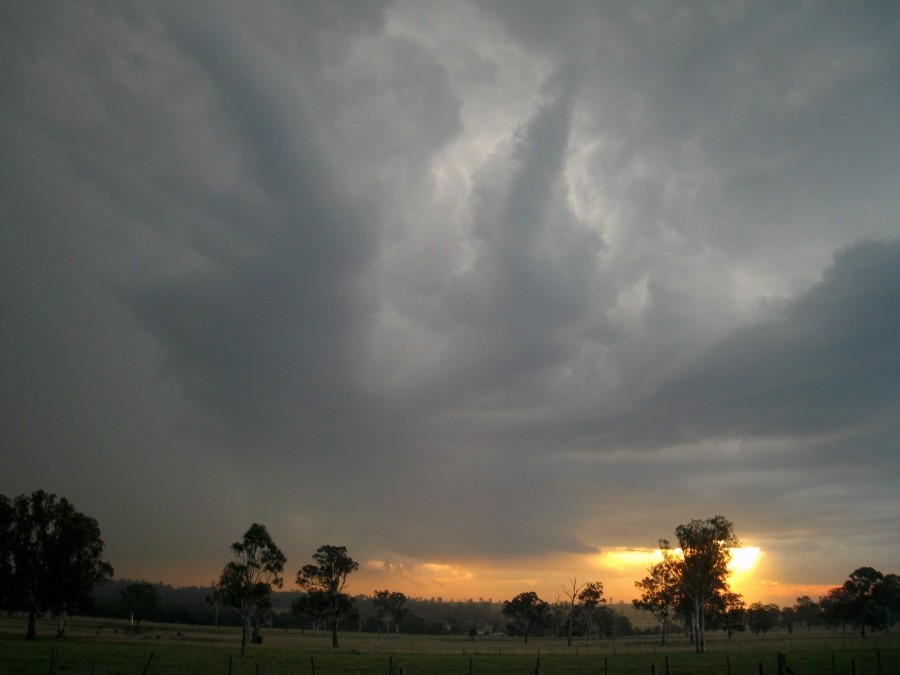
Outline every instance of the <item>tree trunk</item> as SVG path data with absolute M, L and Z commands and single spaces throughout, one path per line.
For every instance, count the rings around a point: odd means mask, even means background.
M 699 612 L 700 622 L 699 631 L 699 637 L 700 653 L 705 652 L 705 603 L 700 606 Z
M 240 654 L 241 658 L 244 658 L 246 652 L 246 648 L 248 640 L 248 636 L 250 631 L 250 616 L 246 614 L 243 618 L 242 631 L 241 650 Z
M 29 609 L 26 636 L 26 640 L 31 640 L 35 639 L 36 635 L 36 608 L 32 605 Z
M 693 600 L 692 625 L 692 629 L 694 637 L 695 653 L 702 653 L 700 627 L 700 604 L 698 599 Z

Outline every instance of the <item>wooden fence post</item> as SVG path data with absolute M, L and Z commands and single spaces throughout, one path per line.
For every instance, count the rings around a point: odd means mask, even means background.
M 671 660 L 669 655 L 665 655 L 665 669 L 666 675 L 671 675 L 671 665 L 670 660 Z
M 310 658 L 311 667 L 311 671 L 312 675 L 316 675 L 315 665 L 314 660 L 314 656 L 311 655 Z
M 56 675 L 57 668 L 58 654 L 58 646 L 54 646 L 51 648 L 50 663 L 50 675 Z

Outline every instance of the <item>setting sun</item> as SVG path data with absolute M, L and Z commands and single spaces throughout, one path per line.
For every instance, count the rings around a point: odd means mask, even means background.
M 752 571 L 759 561 L 760 555 L 760 550 L 758 547 L 748 546 L 749 547 L 735 548 L 731 549 L 731 561 L 728 566 L 730 571 L 736 575 L 742 575 Z

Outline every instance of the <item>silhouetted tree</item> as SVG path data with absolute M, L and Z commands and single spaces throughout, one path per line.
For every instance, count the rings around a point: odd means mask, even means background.
M 159 593 L 153 585 L 147 582 L 139 582 L 128 585 L 120 594 L 120 600 L 123 612 L 130 615 L 132 625 L 135 632 L 139 630 L 140 622 L 147 617 L 152 616 L 159 606 L 160 602 Z
M 886 574 L 873 590 L 873 596 L 883 616 L 883 623 L 886 631 L 890 633 L 890 628 L 893 624 L 895 615 L 900 611 L 900 577 L 896 574 Z
M 634 608 L 647 610 L 659 621 L 662 627 L 662 646 L 666 645 L 670 624 L 679 601 L 680 593 L 680 567 L 681 561 L 676 558 L 667 539 L 659 539 L 659 547 L 663 559 L 649 568 L 649 575 L 634 584 L 641 592 L 641 597 L 632 601 Z
M 392 592 L 388 590 L 375 591 L 372 603 L 381 622 L 387 614 L 394 623 L 395 627 L 395 632 L 399 633 L 399 623 L 409 611 L 403 607 L 407 600 L 406 595 L 401 592 Z
M 719 593 L 727 591 L 728 564 L 731 558 L 730 549 L 740 544 L 734 533 L 732 523 L 720 515 L 704 520 L 696 519 L 676 528 L 676 533 L 683 556 L 680 567 L 680 590 L 691 603 L 691 612 L 695 642 L 695 649 L 698 653 L 705 651 L 705 620 L 707 604 Z
M 777 627 L 780 617 L 780 608 L 774 604 L 765 604 L 758 602 L 751 604 L 747 611 L 747 624 L 751 631 L 755 635 L 764 634 L 773 628 Z
M 539 598 L 534 591 L 519 593 L 514 599 L 503 602 L 503 614 L 512 619 L 511 627 L 525 638 L 523 643 L 527 644 L 529 635 L 532 631 L 540 629 L 546 624 L 549 613 L 549 603 Z
M 870 567 L 862 567 L 851 573 L 849 579 L 842 585 L 849 605 L 849 611 L 858 623 L 862 637 L 866 638 L 866 627 L 880 628 L 882 624 L 882 614 L 879 610 L 878 600 L 875 594 L 876 587 L 883 582 L 884 574 Z
M 219 581 L 213 580 L 211 583 L 211 589 L 210 593 L 206 595 L 205 599 L 206 603 L 212 606 L 214 614 L 214 626 L 218 628 L 219 614 L 221 609 L 225 601 L 225 594 L 219 585 Z
M 339 648 L 337 631 L 339 619 L 351 610 L 353 601 L 344 591 L 347 586 L 347 578 L 359 565 L 348 556 L 346 547 L 325 545 L 318 548 L 313 557 L 315 564 L 307 564 L 297 572 L 297 584 L 301 589 L 309 591 L 321 591 L 327 599 L 332 622 L 332 648 Z
M 808 596 L 797 597 L 797 602 L 794 607 L 796 619 L 807 627 L 808 632 L 811 632 L 812 627 L 823 624 L 822 612 L 820 606 Z
M 735 632 L 742 632 L 746 624 L 746 609 L 744 601 L 741 595 L 730 591 L 719 594 L 712 602 L 718 625 L 725 631 L 730 641 Z
M 103 545 L 97 521 L 76 511 L 68 500 L 39 490 L 29 496 L 21 495 L 12 500 L 0 494 L 0 599 L 5 609 L 23 611 L 28 615 L 26 638 L 33 639 L 36 635 L 36 619 L 50 610 L 59 616 L 58 637 L 64 636 L 67 611 L 73 606 L 87 601 L 94 586 L 101 580 L 113 576 L 113 567 L 102 559 Z
M 586 584 L 577 585 L 577 578 L 571 578 L 569 586 L 563 586 L 562 590 L 567 600 L 565 604 L 567 617 L 566 624 L 567 647 L 572 647 L 572 635 L 576 612 L 576 603 L 578 602 L 579 594 Z
M 795 607 L 786 607 L 785 606 L 780 611 L 780 623 L 789 630 L 787 631 L 792 634 L 794 625 L 799 621 Z
M 253 523 L 241 540 L 232 544 L 231 548 L 234 559 L 225 566 L 218 584 L 226 604 L 236 610 L 242 619 L 241 657 L 244 657 L 252 622 L 253 624 L 253 641 L 259 642 L 259 624 L 264 615 L 271 607 L 272 586 L 280 588 L 283 583 L 282 574 L 286 558 L 274 542 L 264 526 Z
M 597 614 L 600 608 L 606 601 L 604 597 L 604 590 L 602 582 L 594 581 L 586 584 L 578 594 L 579 608 L 579 615 L 585 624 L 587 638 L 590 639 L 597 620 Z
M 820 598 L 819 606 L 820 604 L 823 619 L 826 625 L 836 631 L 837 626 L 841 626 L 844 631 L 846 631 L 846 624 L 854 619 L 853 610 L 848 592 L 842 587 L 837 587 L 829 590 L 824 597 Z

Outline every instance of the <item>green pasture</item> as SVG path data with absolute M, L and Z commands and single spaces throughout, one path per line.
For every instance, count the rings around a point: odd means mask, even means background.
M 37 641 L 24 641 L 24 618 L 3 616 L 0 620 L 0 672 L 4 675 L 52 675 L 54 661 L 57 674 L 114 675 L 391 675 L 443 675 L 586 674 L 619 675 L 656 673 L 660 675 L 753 675 L 778 673 L 778 652 L 786 653 L 788 666 L 799 675 L 867 675 L 900 673 L 900 636 L 876 634 L 863 640 L 856 635 L 826 632 L 775 632 L 759 638 L 746 633 L 729 640 L 721 634 L 710 635 L 708 652 L 697 656 L 682 636 L 663 649 L 656 638 L 619 638 L 614 640 L 576 641 L 570 649 L 562 639 L 532 639 L 526 646 L 517 638 L 482 638 L 381 635 L 342 633 L 340 650 L 330 649 L 330 636 L 294 630 L 266 630 L 262 645 L 250 645 L 245 659 L 239 659 L 240 636 L 239 629 L 168 625 L 147 625 L 135 636 L 123 621 L 70 618 L 67 638 L 55 639 L 55 622 L 42 620 Z

